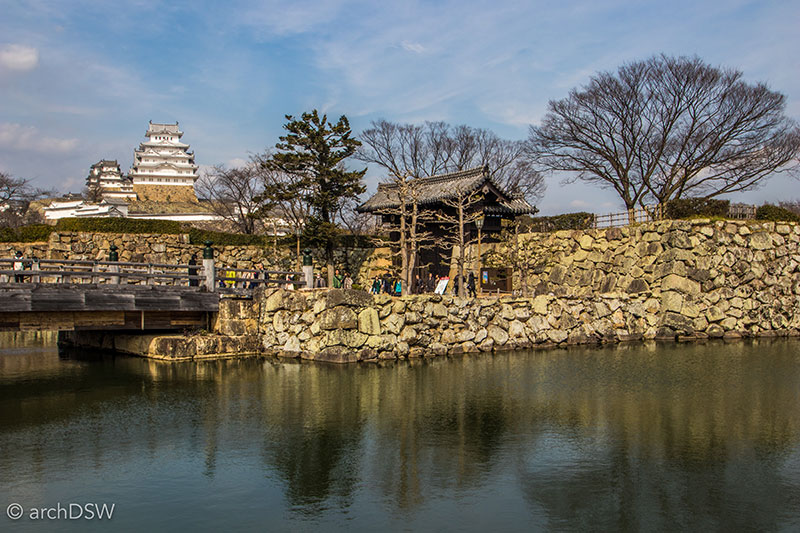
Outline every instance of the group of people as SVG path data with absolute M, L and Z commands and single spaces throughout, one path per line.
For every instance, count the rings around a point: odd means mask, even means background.
M 348 272 L 342 272 L 338 269 L 336 269 L 333 276 L 332 285 L 333 288 L 353 289 L 353 280 Z M 327 288 L 327 282 L 321 273 L 317 273 L 314 279 L 314 288 Z
M 402 282 L 400 278 L 387 273 L 382 276 L 375 276 L 370 289 L 371 294 L 379 294 L 384 293 L 398 296 L 402 294 Z M 416 275 L 413 283 L 410 288 L 412 294 L 418 294 L 431 293 L 435 292 L 442 279 L 447 279 L 429 272 L 427 277 L 423 277 Z M 474 272 L 470 272 L 465 279 L 465 288 L 468 294 L 475 298 L 476 295 L 476 280 Z M 457 292 L 459 277 L 457 274 L 452 281 L 452 290 Z
M 370 289 L 370 294 L 379 294 L 383 293 L 400 296 L 402 292 L 402 281 L 398 278 L 394 277 L 387 273 L 382 276 L 376 276 L 374 279 Z

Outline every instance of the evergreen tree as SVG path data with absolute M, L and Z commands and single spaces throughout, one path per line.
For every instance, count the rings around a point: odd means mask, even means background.
M 285 193 L 302 195 L 312 210 L 314 220 L 306 222 L 304 234 L 307 242 L 319 243 L 326 251 L 329 282 L 333 272 L 333 251 L 336 245 L 335 218 L 347 200 L 356 198 L 366 190 L 362 181 L 366 170 L 346 171 L 343 161 L 355 153 L 361 143 L 352 137 L 348 119 L 342 115 L 335 124 L 329 122 L 326 115 L 319 116 L 317 109 L 309 113 L 303 113 L 299 120 L 287 114 L 284 128 L 288 132 L 276 145 L 277 150 L 267 162 L 268 167 L 297 176 L 296 191 L 285 191 Z

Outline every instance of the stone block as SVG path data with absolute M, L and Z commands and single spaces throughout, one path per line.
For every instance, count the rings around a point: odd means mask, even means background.
M 691 295 L 699 294 L 701 290 L 700 284 L 695 281 L 689 279 L 675 274 L 668 274 L 662 281 L 661 288 L 666 291 L 670 290 L 674 290 L 688 294 L 693 294 Z
M 319 316 L 318 319 L 321 329 L 325 330 L 344 329 L 355 329 L 358 325 L 358 318 L 354 311 L 348 307 L 340 306 L 324 310 Z
M 661 310 L 664 312 L 670 311 L 668 312 L 680 313 L 684 302 L 684 298 L 683 295 L 676 291 L 667 291 L 662 293 L 661 298 Z
M 495 325 L 491 324 L 487 327 L 487 331 L 489 338 L 493 340 L 496 345 L 505 345 L 509 338 L 508 332 L 503 329 Z
M 369 307 L 362 310 L 358 315 L 357 319 L 359 332 L 369 335 L 380 335 L 381 331 L 380 321 L 377 310 L 373 307 Z

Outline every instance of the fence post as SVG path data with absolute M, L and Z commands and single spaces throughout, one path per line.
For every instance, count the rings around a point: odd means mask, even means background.
M 40 271 L 40 267 L 39 258 L 37 257 L 33 257 L 32 259 L 31 270 L 36 272 Z M 31 282 L 34 283 L 38 283 L 40 280 L 40 276 L 37 274 L 33 274 L 31 277 Z
M 206 290 L 210 292 L 215 292 L 216 288 L 215 276 L 214 253 L 212 246 L 213 242 L 209 240 L 210 241 L 205 241 L 205 247 L 203 250 L 203 267 L 206 279 L 205 282 Z
M 116 245 L 113 244 L 110 246 L 109 259 L 110 262 L 117 262 L 119 255 L 117 251 L 118 249 Z M 110 276 L 110 284 L 120 284 L 120 276 Z M 109 271 L 117 273 L 119 272 L 119 265 L 109 265 Z
M 306 286 L 307 290 L 313 288 L 313 263 L 310 249 L 306 248 L 303 252 L 303 271 L 305 278 Z
M 155 270 L 153 265 L 152 264 L 148 264 L 147 273 L 151 275 L 155 273 Z M 148 277 L 146 281 L 147 285 L 155 285 L 155 278 L 151 276 L 152 277 Z

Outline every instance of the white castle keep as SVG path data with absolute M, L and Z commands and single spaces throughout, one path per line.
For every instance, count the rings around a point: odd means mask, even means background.
M 87 187 L 91 190 L 97 190 L 102 198 L 113 198 L 131 200 L 135 200 L 136 196 L 130 179 L 122 176 L 119 163 L 115 160 L 102 160 L 91 166 L 89 174 L 86 181 Z
M 187 200 L 196 200 L 194 185 L 199 176 L 193 153 L 188 151 L 190 145 L 180 142 L 183 133 L 178 129 L 178 124 L 163 124 L 150 122 L 145 136 L 149 139 L 141 144 L 134 151 L 134 159 L 128 175 L 140 200 L 172 201 Z

